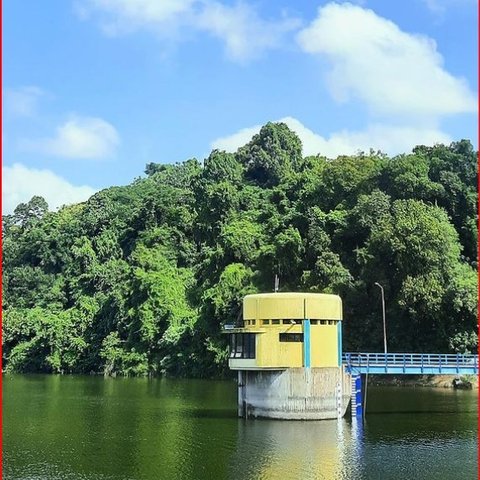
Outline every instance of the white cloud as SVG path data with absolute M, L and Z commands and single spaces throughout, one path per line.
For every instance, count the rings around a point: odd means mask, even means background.
M 63 205 L 85 201 L 97 191 L 89 186 L 77 186 L 73 185 L 63 178 L 48 170 L 32 169 L 18 163 L 3 167 L 2 188 L 3 214 L 10 214 L 20 202 L 28 202 L 32 196 L 37 195 L 43 196 L 49 205 L 50 209 L 55 209 Z
M 478 0 L 423 0 L 423 2 L 427 7 L 431 11 L 436 14 L 444 14 L 448 8 L 469 7 L 473 7 L 477 5 Z
M 332 157 L 342 154 L 351 154 L 360 151 L 368 152 L 371 147 L 374 151 L 379 150 L 390 155 L 395 155 L 408 152 L 414 147 L 418 145 L 426 145 L 431 146 L 438 143 L 449 144 L 452 140 L 448 134 L 437 129 L 433 128 L 419 128 L 407 126 L 397 126 L 378 124 L 373 124 L 368 126 L 365 130 L 355 131 L 343 130 L 332 134 L 325 143 L 325 148 L 323 151 L 325 155 Z
M 377 15 L 371 10 L 347 3 L 330 3 L 319 9 L 317 18 L 306 28 L 299 33 L 297 38 L 300 46 L 305 52 L 325 56 L 331 61 L 331 68 L 327 80 L 332 95 L 339 101 L 347 101 L 352 97 L 360 100 L 366 104 L 373 113 L 383 115 L 400 115 L 414 118 L 419 116 L 434 119 L 444 115 L 476 111 L 476 97 L 464 80 L 453 76 L 444 69 L 442 57 L 437 50 L 435 42 L 426 36 L 415 35 L 404 32 L 394 23 Z
M 445 3 L 440 0 L 423 0 L 424 4 L 426 5 L 428 9 L 435 13 L 443 13 L 446 7 Z
M 53 137 L 33 141 L 27 140 L 22 143 L 24 148 L 50 155 L 67 158 L 73 158 L 96 159 L 108 157 L 113 154 L 120 141 L 119 136 L 115 128 L 109 123 L 101 118 L 91 117 L 83 117 L 75 116 L 70 119 L 58 127 Z
M 5 89 L 4 94 L 4 105 L 5 111 L 19 117 L 33 117 L 37 112 L 37 107 L 39 99 L 46 93 L 43 90 L 36 86 L 26 86 L 22 87 Z
M 228 152 L 234 152 L 240 147 L 248 143 L 252 138 L 256 134 L 260 131 L 262 125 L 255 125 L 255 126 L 244 128 L 233 134 L 215 139 L 211 144 L 211 149 L 224 150 Z
M 217 2 L 208 2 L 196 20 L 197 27 L 219 38 L 224 41 L 227 53 L 230 58 L 242 62 L 258 56 L 265 50 L 279 47 L 285 34 L 298 27 L 299 23 L 296 19 L 284 18 L 278 21 L 271 22 L 261 19 L 256 11 L 246 3 L 238 3 L 232 6 L 228 6 Z
M 327 137 L 323 137 L 304 126 L 300 121 L 292 117 L 285 117 L 277 121 L 287 124 L 290 129 L 296 133 L 302 142 L 304 156 L 319 154 L 332 158 L 345 154 L 353 154 L 359 151 L 380 150 L 391 155 L 408 152 L 416 145 L 432 145 L 436 143 L 451 143 L 451 138 L 445 133 L 433 128 L 423 127 L 418 128 L 412 127 L 374 124 L 361 131 L 353 131 L 345 130 L 334 133 Z M 231 135 L 214 140 L 210 148 L 233 152 L 250 141 L 253 136 L 260 131 L 261 125 L 257 125 L 239 131 Z
M 77 2 L 77 11 L 82 19 L 94 17 L 100 24 L 103 31 L 110 35 L 118 35 L 142 29 L 155 33 L 159 37 L 180 40 L 179 30 L 186 36 L 196 32 L 203 32 L 214 36 L 223 41 L 227 55 L 232 60 L 244 62 L 259 56 L 266 50 L 278 47 L 282 42 L 284 35 L 299 26 L 298 20 L 289 18 L 285 15 L 276 20 L 265 20 L 260 17 L 256 9 L 247 3 L 243 2 L 228 4 L 213 0 L 85 0 Z
M 88 18 L 96 13 L 100 14 L 99 22 L 104 32 L 111 35 L 118 35 L 131 32 L 141 28 L 152 28 L 160 33 L 161 29 L 165 28 L 170 29 L 172 24 L 181 23 L 191 15 L 193 6 L 198 0 L 85 0 L 76 2 L 76 9 L 82 19 Z

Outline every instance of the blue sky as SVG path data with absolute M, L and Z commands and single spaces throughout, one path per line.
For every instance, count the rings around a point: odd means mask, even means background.
M 126 184 L 142 174 L 147 162 L 170 163 L 193 157 L 202 159 L 215 147 L 234 152 L 268 121 L 284 120 L 302 138 L 305 154 L 321 153 L 330 157 L 375 148 L 393 155 L 411 150 L 417 143 L 430 144 L 468 138 L 476 144 L 477 39 L 476 0 L 367 0 L 346 2 L 263 0 L 48 0 L 4 0 L 3 165 L 3 197 L 5 214 L 37 193 L 44 196 L 52 207 L 84 200 L 95 191 L 109 186 Z

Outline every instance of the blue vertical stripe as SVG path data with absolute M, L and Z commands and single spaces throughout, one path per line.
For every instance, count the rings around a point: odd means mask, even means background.
M 342 366 L 342 322 L 338 320 L 337 325 L 337 341 L 338 361 L 338 366 Z
M 304 319 L 303 323 L 304 349 L 304 367 L 309 368 L 310 368 L 311 364 L 310 345 L 310 327 L 311 329 L 310 320 L 308 319 Z
M 361 375 L 357 375 L 355 378 L 355 388 L 356 406 L 356 410 L 355 414 L 358 418 L 363 416 L 363 402 L 362 383 L 362 379 Z

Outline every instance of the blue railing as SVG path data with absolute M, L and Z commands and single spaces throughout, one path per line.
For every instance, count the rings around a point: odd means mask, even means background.
M 351 373 L 389 374 L 478 374 L 478 355 L 411 353 L 344 353 L 342 357 L 343 363 Z

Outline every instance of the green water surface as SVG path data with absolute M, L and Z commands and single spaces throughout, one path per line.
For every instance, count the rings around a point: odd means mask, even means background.
M 400 479 L 477 479 L 477 392 L 442 389 L 393 387 L 369 387 L 366 423 L 362 425 L 349 419 L 311 422 L 299 421 L 243 420 L 236 417 L 236 384 L 232 381 L 183 380 L 163 379 L 107 379 L 94 377 L 66 376 L 4 376 L 3 440 L 4 480 L 126 480 L 189 479 L 193 480 L 294 479 L 354 479 L 377 480 Z

